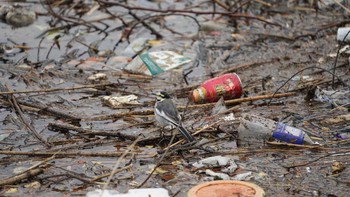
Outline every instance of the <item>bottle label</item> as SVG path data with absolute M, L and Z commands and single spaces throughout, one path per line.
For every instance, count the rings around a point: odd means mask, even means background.
M 303 144 L 304 134 L 302 130 L 292 127 L 280 122 L 276 123 L 276 128 L 273 132 L 273 133 L 272 137 L 279 140 L 290 143 L 297 144 Z
M 226 94 L 226 89 L 224 85 L 220 84 L 221 85 L 216 85 L 214 86 L 215 90 L 215 97 L 219 97 L 227 95 Z
M 217 80 L 214 84 L 214 92 L 211 93 L 212 97 L 216 99 L 217 98 L 224 97 L 225 99 L 230 98 L 233 96 L 232 94 L 235 86 L 232 80 L 231 76 L 227 75 L 222 76 L 222 79 Z M 217 84 L 215 84 L 215 83 L 219 83 Z M 228 77 L 230 78 L 227 78 Z

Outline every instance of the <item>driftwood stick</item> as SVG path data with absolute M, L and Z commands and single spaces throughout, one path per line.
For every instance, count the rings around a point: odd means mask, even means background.
M 43 112 L 50 115 L 60 118 L 71 120 L 74 122 L 76 122 L 80 120 L 82 118 L 78 118 L 77 116 L 65 113 L 61 111 L 56 110 L 50 107 L 44 106 L 46 105 L 36 104 L 30 103 L 18 100 L 17 101 L 18 105 L 20 106 L 23 111 L 30 111 L 38 113 Z M 1 100 L 1 103 L 4 105 L 10 106 L 12 105 L 11 102 L 10 102 L 6 100 Z
M 154 114 L 154 110 L 152 108 L 151 110 L 135 111 L 125 112 L 112 114 L 103 116 L 99 116 L 90 118 L 82 119 L 85 121 L 96 121 L 101 120 L 116 119 L 129 116 L 140 115 L 144 115 L 144 116 L 148 115 L 152 115 Z M 288 93 L 283 93 L 272 95 L 274 94 L 264 95 L 255 96 L 251 97 L 234 99 L 225 101 L 225 104 L 228 105 L 239 104 L 237 103 L 247 102 L 259 100 L 272 98 L 276 98 L 287 97 L 295 95 L 295 93 L 294 92 L 290 92 Z M 208 103 L 204 104 L 199 104 L 184 106 L 178 106 L 179 111 L 180 110 L 184 110 L 200 108 L 209 107 L 213 106 L 217 103 Z
M 17 103 L 14 97 L 12 97 L 12 101 L 17 112 L 18 112 L 19 116 L 22 121 L 26 126 L 31 133 L 40 141 L 48 147 L 51 147 L 51 144 L 46 141 L 35 129 L 29 122 L 28 124 L 28 122 L 24 116 L 24 115 L 20 107 Z
M 0 155 L 16 155 L 35 156 L 51 156 L 55 155 L 55 158 L 70 157 L 80 156 L 91 157 L 118 157 L 122 155 L 124 153 L 122 152 L 32 152 L 12 151 L 0 151 Z M 145 155 L 147 154 L 142 154 L 135 152 L 130 152 L 127 154 L 136 154 L 141 155 Z
M 49 129 L 54 131 L 58 129 L 70 130 L 78 132 L 79 134 L 88 135 L 109 136 L 107 137 L 117 137 L 124 138 L 130 140 L 136 140 L 137 136 L 124 134 L 120 132 L 110 131 L 104 131 L 96 130 L 86 129 L 79 127 L 66 123 L 49 123 L 48 127 Z
M 125 112 L 112 114 L 108 115 L 92 117 L 93 118 L 86 118 L 82 120 L 84 121 L 97 121 L 113 119 L 117 119 L 130 116 L 137 115 L 150 115 L 154 113 L 154 111 L 153 109 L 151 110 L 133 111 L 129 112 Z
M 231 105 L 240 103 L 266 99 L 272 98 L 276 98 L 287 97 L 295 95 L 295 93 L 291 92 L 289 93 L 285 93 L 277 94 L 273 95 L 273 94 L 266 95 L 262 95 L 250 97 L 234 99 L 224 101 L 226 105 Z M 208 103 L 204 104 L 199 104 L 186 106 L 182 106 L 178 107 L 179 110 L 199 108 L 206 107 L 214 106 L 217 103 Z
M 46 141 L 35 129 L 30 123 L 28 123 L 27 119 L 26 119 L 20 106 L 17 102 L 17 100 L 15 96 L 13 95 L 10 96 L 8 100 L 16 111 L 20 119 L 25 125 L 30 132 L 41 142 L 47 147 L 51 147 L 51 144 Z M 9 89 L 8 86 L 7 89 Z
M 91 180 L 93 182 L 98 181 L 104 178 L 109 177 L 112 173 L 113 175 L 122 171 L 130 169 L 132 166 L 132 164 L 131 164 L 129 165 L 128 165 L 124 167 L 117 169 L 115 171 L 108 173 L 97 176 Z
M 0 92 L 0 95 L 15 94 L 22 94 L 37 93 L 50 92 L 65 91 L 81 89 L 92 88 L 108 86 L 115 85 L 115 83 L 107 83 L 105 84 L 100 84 L 86 85 L 73 87 L 63 88 L 54 88 L 50 89 L 32 90 L 14 91 Z
M 276 59 L 272 59 L 272 60 L 260 62 L 255 62 L 247 64 L 238 65 L 234 67 L 227 69 L 216 74 L 216 76 L 219 76 L 227 73 L 234 72 L 239 70 L 243 70 L 249 68 L 249 67 L 258 66 L 265 64 L 271 63 L 276 61 Z
M 74 172 L 58 166 L 55 166 L 55 168 L 62 170 L 66 172 L 64 175 L 65 176 L 69 177 L 74 178 L 81 181 L 85 183 L 92 184 L 98 184 L 91 181 L 92 178 L 86 175 L 86 174 Z
M 0 186 L 9 185 L 11 185 L 22 180 L 26 179 L 30 177 L 36 176 L 44 172 L 44 168 L 40 168 L 42 167 L 38 168 L 32 169 L 16 175 L 6 178 L 0 180 Z
M 142 137 L 138 137 L 132 144 L 127 147 L 127 148 L 123 153 L 117 160 L 115 163 L 115 165 L 113 167 L 112 172 L 108 178 L 105 185 L 104 184 L 103 190 L 106 190 L 108 186 L 108 185 L 111 181 L 113 176 L 117 170 L 117 169 L 122 161 L 126 156 L 127 155 L 133 150 L 137 143 L 141 138 Z
M 154 168 L 153 169 L 152 171 L 143 182 L 139 185 L 138 185 L 137 189 L 138 188 L 144 187 L 142 186 L 149 180 L 156 170 L 160 165 L 163 160 L 168 153 L 169 149 L 167 149 L 162 155 L 161 157 Z M 174 139 L 175 139 L 175 135 L 172 135 L 172 137 L 170 141 L 168 146 L 173 143 Z
M 118 140 L 122 139 L 122 140 L 126 139 L 132 141 L 136 140 L 138 136 L 136 135 L 130 135 L 115 131 L 110 131 L 94 130 L 81 128 L 67 123 L 49 123 L 49 128 L 53 130 L 53 131 L 58 129 L 75 131 L 79 133 L 79 135 L 94 135 L 101 136 L 116 137 L 120 138 Z M 81 146 L 91 146 L 95 144 L 104 143 L 104 144 L 113 142 L 117 142 L 115 139 L 111 140 L 101 139 L 101 140 L 87 144 L 77 145 L 73 145 L 73 147 L 56 148 L 55 150 L 59 151 L 59 150 L 63 149 L 67 150 L 68 148 L 70 149 L 77 148 L 81 148 Z M 164 136 L 162 137 L 147 137 L 139 140 L 138 143 L 140 145 L 146 144 L 153 143 L 162 139 Z M 159 128 L 155 128 L 150 132 L 158 132 L 156 131 L 160 129 Z M 118 130 L 125 130 L 125 128 L 118 128 Z M 131 125 L 134 126 L 136 125 Z
M 99 136 L 116 137 L 120 138 L 118 139 L 120 142 L 120 139 L 124 140 L 124 139 L 132 141 L 136 140 L 139 137 L 136 135 L 132 135 L 124 134 L 120 132 L 116 131 L 112 131 L 94 130 L 81 128 L 67 123 L 49 123 L 49 124 L 48 128 L 54 131 L 57 130 L 68 130 L 75 131 L 79 133 L 79 135 L 94 135 Z M 80 144 L 67 147 L 51 149 L 48 151 L 59 151 L 77 148 L 81 148 L 84 146 L 91 146 L 103 143 L 104 144 L 108 143 L 119 142 L 118 141 L 114 139 L 108 140 L 104 139 L 100 139 L 100 140 L 88 143 Z M 154 137 L 148 137 L 140 139 L 137 144 L 141 145 L 153 143 L 159 141 L 168 136 L 158 136 Z M 151 133 L 156 132 L 160 129 L 158 128 L 153 128 L 155 129 L 151 131 Z M 202 132 L 206 129 L 213 125 L 210 125 L 210 126 L 200 130 L 200 132 Z M 235 109 L 231 109 L 227 110 L 227 112 L 238 108 L 236 107 L 233 108 Z M 116 128 L 119 130 L 124 130 L 124 128 Z M 216 124 L 220 122 L 220 121 L 216 122 L 214 123 Z M 194 134 L 198 134 L 198 130 L 197 132 Z
M 32 90 L 12 91 L 2 91 L 1 90 L 0 95 L 22 94 L 39 93 L 49 92 L 66 91 L 74 90 L 91 88 L 95 88 L 109 86 L 114 86 L 117 84 L 115 83 L 104 83 L 102 84 L 96 84 L 77 86 L 75 87 L 59 88 L 44 89 L 38 90 Z M 136 79 L 145 80 L 149 80 L 153 78 L 150 76 L 139 74 L 119 73 L 111 73 L 115 76 L 123 77 L 127 79 L 131 78 Z
M 74 149 L 75 150 L 80 149 L 86 147 L 90 147 L 99 145 L 104 144 L 109 144 L 119 142 L 115 139 L 108 140 L 106 139 L 98 139 L 96 140 L 84 143 L 77 143 L 62 147 L 58 147 L 52 148 L 46 151 L 55 152 L 57 152 L 70 150 Z
M 50 107 L 43 105 L 29 103 L 21 101 L 18 101 L 19 104 L 27 106 L 34 108 L 37 108 L 41 110 L 38 112 L 44 112 L 59 118 L 62 118 L 72 120 L 74 121 L 78 121 L 82 118 L 79 118 L 75 115 L 68 114 L 61 111 L 56 110 Z
M 54 159 L 55 157 L 54 155 L 50 157 L 45 159 L 37 164 L 36 164 L 32 166 L 26 170 L 20 173 L 10 177 L 6 178 L 0 180 L 0 186 L 6 185 L 10 185 L 23 180 L 40 174 L 44 172 L 44 167 L 45 169 L 48 165 L 47 162 Z

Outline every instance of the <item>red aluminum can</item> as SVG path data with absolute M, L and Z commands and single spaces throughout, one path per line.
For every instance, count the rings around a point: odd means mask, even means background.
M 200 87 L 194 90 L 191 95 L 192 100 L 196 103 L 212 102 L 216 102 L 223 96 L 225 100 L 226 99 L 230 99 L 237 98 L 241 97 L 242 93 L 241 81 L 237 74 L 235 73 L 230 73 L 224 75 L 213 78 L 206 81 L 201 84 Z

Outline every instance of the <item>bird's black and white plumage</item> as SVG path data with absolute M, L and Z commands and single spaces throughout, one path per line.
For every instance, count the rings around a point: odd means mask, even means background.
M 163 126 L 164 126 L 170 125 L 178 129 L 183 136 L 188 142 L 192 142 L 195 141 L 194 137 L 183 127 L 181 122 L 181 118 L 177 110 L 177 109 L 168 93 L 164 92 L 160 92 L 156 94 L 157 98 L 154 111 L 155 113 L 156 120 Z

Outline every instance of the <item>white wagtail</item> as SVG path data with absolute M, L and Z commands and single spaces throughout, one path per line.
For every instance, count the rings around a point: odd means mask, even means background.
M 195 140 L 193 136 L 183 127 L 181 122 L 181 118 L 177 110 L 177 109 L 168 93 L 167 93 L 163 91 L 155 94 L 157 98 L 154 109 L 156 120 L 163 126 L 171 125 L 172 126 L 178 129 L 183 136 L 189 142 L 194 142 Z

